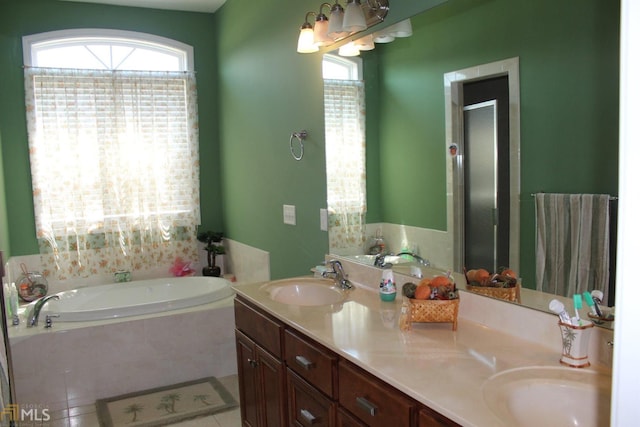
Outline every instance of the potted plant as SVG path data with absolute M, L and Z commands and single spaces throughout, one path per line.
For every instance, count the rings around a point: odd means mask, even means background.
M 221 269 L 215 264 L 216 255 L 221 255 L 225 253 L 225 249 L 221 243 L 223 236 L 222 232 L 205 231 L 207 232 L 198 232 L 197 237 L 198 241 L 205 243 L 204 251 L 205 249 L 207 252 L 207 266 L 204 267 L 202 271 L 203 276 L 212 276 L 219 277 L 221 274 Z

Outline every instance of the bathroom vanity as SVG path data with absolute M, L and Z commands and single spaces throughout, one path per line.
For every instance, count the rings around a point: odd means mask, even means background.
M 599 356 L 594 356 L 591 367 L 585 370 L 561 367 L 559 363 L 561 341 L 556 319 L 545 313 L 534 312 L 531 316 L 548 316 L 544 322 L 533 318 L 534 323 L 549 325 L 548 337 L 554 342 L 546 346 L 487 326 L 490 321 L 474 321 L 467 317 L 494 308 L 490 299 L 461 292 L 461 308 L 457 331 L 452 331 L 450 324 L 414 324 L 411 331 L 401 332 L 397 325 L 401 302 L 400 296 L 393 302 L 382 302 L 374 289 L 360 284 L 347 294 L 344 301 L 304 306 L 275 300 L 271 282 L 235 286 L 236 339 L 243 426 L 372 426 L 377 427 L 476 426 L 521 426 L 522 414 L 502 413 L 503 409 L 493 404 L 488 393 L 502 393 L 503 401 L 522 375 L 534 372 L 549 391 L 567 379 L 596 391 L 601 405 L 588 415 L 596 425 L 608 424 L 610 369 L 599 363 Z M 511 318 L 512 312 L 497 314 L 506 321 L 524 324 L 523 319 Z M 536 407 L 535 394 L 531 403 L 523 407 Z M 577 379 L 566 377 L 570 370 Z M 571 413 L 571 402 L 565 405 Z

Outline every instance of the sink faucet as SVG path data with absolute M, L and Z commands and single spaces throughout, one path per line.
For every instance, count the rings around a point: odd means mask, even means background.
M 334 278 L 335 282 L 341 289 L 346 290 L 354 288 L 351 282 L 347 278 L 347 274 L 345 274 L 342 264 L 339 260 L 331 260 L 326 263 L 332 268 L 332 271 L 327 271 L 323 272 L 322 276 L 326 278 L 330 277 Z
M 27 326 L 30 327 L 37 326 L 40 312 L 43 307 L 49 300 L 54 299 L 58 300 L 60 296 L 56 295 L 51 295 L 42 298 L 37 301 L 34 305 L 32 311 L 28 317 Z

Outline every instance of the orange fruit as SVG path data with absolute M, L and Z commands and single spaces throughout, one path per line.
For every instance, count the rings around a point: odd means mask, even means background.
M 429 298 L 431 294 L 431 288 L 428 284 L 424 284 L 420 283 L 417 287 L 415 291 L 415 299 L 418 299 L 425 300 Z
M 517 278 L 517 274 L 512 270 L 507 268 L 508 269 L 504 269 L 501 273 L 502 275 L 513 278 Z
M 466 273 L 466 277 L 468 282 L 472 282 L 476 281 L 475 276 L 476 278 L 477 270 L 473 269 L 472 270 L 468 270 Z
M 491 274 L 485 269 L 478 269 L 476 272 L 475 279 L 474 281 L 481 283 L 483 283 L 490 279 Z
M 452 284 L 452 283 L 449 277 L 443 276 L 436 276 L 431 279 L 431 286 L 435 287 L 448 286 Z

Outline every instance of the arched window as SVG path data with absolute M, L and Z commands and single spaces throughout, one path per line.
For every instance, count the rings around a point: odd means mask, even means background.
M 45 269 L 63 279 L 122 270 L 142 270 L 171 265 L 178 256 L 197 261 L 196 228 L 200 221 L 198 153 L 198 135 L 195 76 L 192 71 L 193 55 L 191 47 L 178 42 L 138 33 L 102 30 L 75 30 L 24 36 L 25 85 L 30 156 L 37 235 Z
M 323 58 L 325 121 L 325 138 L 327 189 L 327 205 L 329 216 L 329 244 L 331 253 L 346 255 L 361 253 L 364 245 L 365 235 L 366 195 L 366 176 L 365 107 L 364 84 L 362 80 L 362 68 L 360 58 L 345 58 L 327 53 Z

